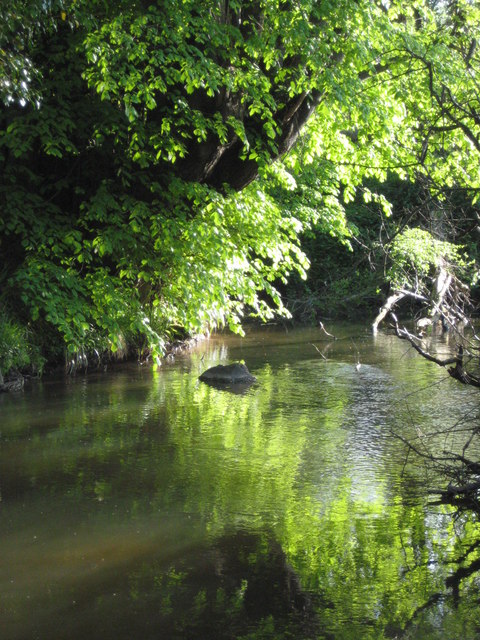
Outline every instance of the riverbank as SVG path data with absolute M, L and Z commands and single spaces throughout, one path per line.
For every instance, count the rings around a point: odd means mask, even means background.
M 165 344 L 165 351 L 162 357 L 154 357 L 149 350 L 140 350 L 132 346 L 116 351 L 106 350 L 101 354 L 95 351 L 88 354 L 84 352 L 68 357 L 64 354 L 62 358 L 48 362 L 43 357 L 29 358 L 28 356 L 33 350 L 31 345 L 4 345 L 5 350 L 9 349 L 11 353 L 20 355 L 9 359 L 11 366 L 6 370 L 0 369 L 0 393 L 18 392 L 23 390 L 25 382 L 45 376 L 85 374 L 91 372 L 106 371 L 122 363 L 135 362 L 142 366 L 153 364 L 157 366 L 174 361 L 177 355 L 187 352 L 204 339 L 205 335 L 196 335 L 173 339 Z M 5 355 L 2 361 L 7 361 Z M 0 363 L 2 359 L 0 351 Z

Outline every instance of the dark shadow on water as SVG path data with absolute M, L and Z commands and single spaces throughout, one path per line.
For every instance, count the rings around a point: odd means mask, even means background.
M 237 531 L 220 537 L 201 549 L 196 548 L 166 564 L 164 559 L 154 557 L 131 569 L 127 580 L 122 574 L 121 583 L 116 582 L 114 576 L 105 577 L 108 583 L 94 586 L 94 592 L 85 591 L 83 604 L 78 599 L 69 616 L 62 612 L 62 619 L 70 619 L 70 624 L 62 629 L 43 628 L 38 637 L 52 637 L 73 640 L 164 640 L 228 640 L 285 639 L 308 640 L 326 636 L 320 633 L 316 611 L 319 605 L 318 596 L 312 596 L 303 589 L 297 574 L 289 564 L 281 545 L 267 532 L 252 533 L 245 531 Z M 49 626 L 54 621 L 49 617 Z

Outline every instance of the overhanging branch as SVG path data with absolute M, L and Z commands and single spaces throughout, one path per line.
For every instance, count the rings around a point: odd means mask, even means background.
M 416 351 L 424 358 L 440 366 L 445 367 L 448 365 L 458 363 L 458 356 L 445 359 L 440 359 L 434 356 L 422 348 L 417 342 L 418 338 L 412 334 L 406 329 L 404 327 L 400 328 L 396 315 L 392 312 L 390 312 L 390 317 L 392 318 L 396 335 L 401 339 L 407 340 Z

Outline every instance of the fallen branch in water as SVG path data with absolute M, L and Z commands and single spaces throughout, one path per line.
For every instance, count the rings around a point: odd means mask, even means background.
M 394 327 L 397 337 L 407 340 L 416 351 L 426 359 L 443 367 L 448 366 L 446 365 L 457 363 L 458 357 L 447 358 L 442 360 L 433 356 L 419 345 L 417 341 L 421 339 L 412 334 L 405 328 L 400 328 L 397 317 L 391 311 L 390 316 L 394 323 Z
M 432 362 L 442 367 L 446 367 L 451 364 L 455 364 L 455 367 L 451 367 L 447 369 L 450 376 L 464 384 L 480 388 L 480 377 L 474 375 L 466 371 L 464 364 L 464 350 L 462 345 L 458 346 L 457 355 L 450 358 L 442 359 L 436 357 L 421 347 L 419 343 L 421 339 L 411 333 L 404 327 L 400 327 L 397 319 L 394 313 L 390 311 L 390 316 L 393 320 L 393 324 L 396 335 L 401 339 L 407 340 L 414 349 L 423 357 L 427 360 Z
M 318 348 L 315 344 L 311 343 L 311 344 L 317 351 L 324 360 L 328 360 L 327 359 L 324 355 Z
M 393 294 L 387 299 L 385 303 L 380 310 L 372 325 L 373 333 L 376 333 L 378 329 L 378 326 L 382 321 L 391 311 L 396 304 L 398 302 L 406 296 L 406 292 L 402 292 Z
M 320 320 L 319 325 L 320 329 L 329 337 L 330 337 L 334 340 L 337 340 L 336 336 L 328 332 L 327 331 L 324 326 L 322 322 Z

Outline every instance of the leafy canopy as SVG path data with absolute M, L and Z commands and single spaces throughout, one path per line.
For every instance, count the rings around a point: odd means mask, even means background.
M 239 331 L 244 314 L 251 311 L 263 320 L 284 309 L 275 285 L 297 269 L 303 276 L 308 265 L 300 246 L 299 234 L 315 226 L 346 241 L 352 232 L 345 217 L 344 203 L 352 200 L 365 178 L 384 179 L 392 169 L 402 177 L 423 171 L 439 186 L 456 184 L 480 193 L 476 41 L 480 23 L 477 6 L 464 0 L 453 3 L 409 2 L 324 2 L 273 0 L 125 2 L 121 0 L 100 6 L 88 0 L 6 1 L 1 8 L 0 53 L 0 162 L 2 166 L 0 237 L 0 302 L 16 320 L 66 344 L 70 353 L 121 348 L 131 342 L 160 355 L 172 326 L 194 332 L 225 325 Z M 364 188 L 365 199 L 377 198 L 388 213 L 388 202 Z

